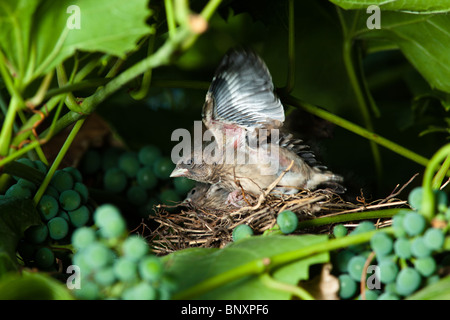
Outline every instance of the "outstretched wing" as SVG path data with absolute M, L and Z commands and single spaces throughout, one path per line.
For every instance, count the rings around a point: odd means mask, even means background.
M 225 55 L 216 71 L 215 75 L 208 91 L 202 114 L 205 125 L 210 129 L 215 121 L 224 124 L 237 125 L 250 130 L 257 128 L 277 128 L 281 126 L 285 119 L 283 106 L 274 92 L 274 87 L 272 82 L 272 78 L 266 65 L 254 52 L 246 50 L 232 50 Z

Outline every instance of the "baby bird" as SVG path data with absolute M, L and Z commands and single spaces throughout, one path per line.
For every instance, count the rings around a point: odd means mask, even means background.
M 228 197 L 230 192 L 222 188 L 217 185 L 212 185 L 198 182 L 196 186 L 189 191 L 184 202 L 186 204 L 194 208 L 209 209 L 215 210 L 234 209 L 247 205 L 244 200 L 237 201 L 237 203 L 232 203 L 228 201 Z
M 301 141 L 293 139 L 292 135 L 279 131 L 285 119 L 283 106 L 275 94 L 271 76 L 264 62 L 253 51 L 233 50 L 226 54 L 215 73 L 203 106 L 202 119 L 205 126 L 213 135 L 214 141 L 205 147 L 180 160 L 170 177 L 183 176 L 204 183 L 210 184 L 228 192 L 227 199 L 235 204 L 243 190 L 257 196 L 264 191 L 284 172 L 274 191 L 289 194 L 295 193 L 300 189 L 315 189 L 321 186 L 330 187 L 339 192 L 346 190 L 341 185 L 342 177 L 331 172 L 317 162 L 314 156 Z

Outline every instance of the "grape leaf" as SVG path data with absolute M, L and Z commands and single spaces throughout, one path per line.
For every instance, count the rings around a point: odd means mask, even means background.
M 450 16 L 446 14 L 429 14 L 419 15 L 397 12 L 382 12 L 380 17 L 381 21 L 380 29 L 368 29 L 366 23 L 369 15 L 359 10 L 343 12 L 344 22 L 349 31 L 351 39 L 370 40 L 386 40 L 400 49 L 404 55 L 417 70 L 427 81 L 431 87 L 449 93 L 450 91 Z
M 2 278 L 0 282 L 0 300 L 72 300 L 73 298 L 66 286 L 57 280 L 44 273 L 28 272 L 22 272 L 21 274 L 13 273 L 15 274 L 10 274 Z
M 125 2 L 120 0 L 78 0 L 75 7 L 72 0 L 53 1 L 49 0 L 36 0 L 28 1 L 4 0 L 0 6 L 0 48 L 4 53 L 11 66 L 16 72 L 15 76 L 22 80 L 23 84 L 29 84 L 32 80 L 49 72 L 57 65 L 72 55 L 78 50 L 91 52 L 98 51 L 120 57 L 125 57 L 126 53 L 135 49 L 137 41 L 154 30 L 145 23 L 151 12 L 147 6 L 147 0 L 129 0 Z
M 7 198 L 5 199 L 0 199 L 0 276 L 8 271 L 13 270 L 17 267 L 16 250 L 18 242 L 23 236 L 24 231 L 29 227 L 41 223 L 40 217 L 33 204 L 32 200 L 27 200 L 11 198 Z
M 418 13 L 429 13 L 446 12 L 450 11 L 450 0 L 437 0 L 433 1 L 425 0 L 418 0 L 414 1 L 406 0 L 331 0 L 329 1 L 339 6 L 344 9 L 366 9 L 371 5 L 375 5 L 379 6 L 381 10 L 397 10 L 413 12 Z
M 164 258 L 167 263 L 169 273 L 171 273 L 178 285 L 178 293 L 188 289 L 202 282 L 229 272 L 233 273 L 234 271 L 247 264 L 266 258 L 270 259 L 280 254 L 288 253 L 311 245 L 326 241 L 328 236 L 306 235 L 299 236 L 270 236 L 266 237 L 260 236 L 251 237 L 231 244 L 223 249 L 206 249 L 202 248 L 183 250 L 170 254 Z M 202 299 L 290 299 L 290 293 L 267 287 L 258 275 L 245 275 L 208 291 L 197 297 Z M 298 281 L 308 279 L 309 265 L 328 262 L 329 258 L 328 252 L 320 254 L 314 255 L 288 263 L 274 270 L 272 275 L 274 279 L 291 285 L 296 285 Z

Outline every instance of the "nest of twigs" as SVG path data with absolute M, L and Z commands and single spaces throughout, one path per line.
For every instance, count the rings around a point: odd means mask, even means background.
M 187 203 L 181 205 L 183 207 L 180 213 L 169 213 L 161 206 L 153 219 L 160 225 L 152 234 L 151 241 L 155 253 L 163 255 L 182 249 L 196 247 L 220 248 L 232 242 L 232 231 L 237 225 L 246 224 L 252 228 L 255 234 L 261 234 L 275 226 L 277 215 L 284 210 L 290 210 L 296 213 L 300 222 L 328 215 L 343 214 L 360 211 L 368 211 L 405 206 L 407 201 L 396 200 L 393 193 L 387 198 L 370 203 L 366 203 L 363 197 L 358 197 L 356 203 L 344 201 L 339 195 L 329 190 L 309 191 L 305 190 L 293 195 L 282 195 L 264 194 L 257 199 L 247 197 L 250 205 L 240 208 L 228 207 L 222 210 L 203 208 L 195 208 Z M 330 226 L 315 228 L 314 233 L 330 232 Z M 309 228 L 295 231 L 299 233 L 312 232 Z

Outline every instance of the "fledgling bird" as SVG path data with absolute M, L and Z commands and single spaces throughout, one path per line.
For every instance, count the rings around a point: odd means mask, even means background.
M 211 185 L 211 184 L 202 183 L 198 182 L 188 193 L 184 202 L 186 204 L 194 208 L 208 209 L 217 210 L 228 210 L 235 209 L 247 205 L 243 199 L 238 201 L 236 203 L 232 203 L 228 201 L 228 197 L 230 192 L 222 188 L 216 184 Z M 249 202 L 253 199 L 248 199 Z
M 257 196 L 270 186 L 293 162 L 292 166 L 278 183 L 274 191 L 285 193 L 295 193 L 300 189 L 315 189 L 320 186 L 327 186 L 341 192 L 345 190 L 341 185 L 342 177 L 331 172 L 317 162 L 314 156 L 301 141 L 293 139 L 291 134 L 279 131 L 285 119 L 283 106 L 275 93 L 270 73 L 264 62 L 253 51 L 233 50 L 225 55 L 216 71 L 206 97 L 202 113 L 202 119 L 205 126 L 213 135 L 215 140 L 202 150 L 197 150 L 193 154 L 180 159 L 170 177 L 183 176 L 204 183 L 214 185 L 229 192 L 227 198 L 233 202 L 237 201 L 243 190 Z M 208 148 L 215 152 L 206 152 Z

